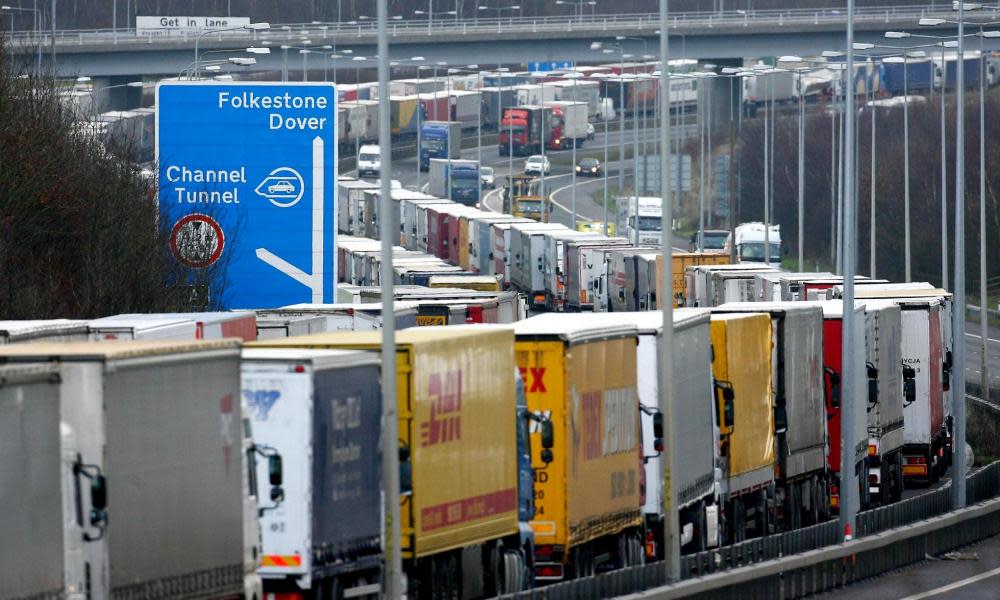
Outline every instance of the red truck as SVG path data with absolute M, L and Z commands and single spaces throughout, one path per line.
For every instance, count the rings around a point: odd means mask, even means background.
M 587 138 L 588 124 L 588 108 L 586 103 L 570 101 L 555 101 L 546 103 L 552 110 L 552 117 L 550 121 L 551 136 L 546 145 L 549 150 L 560 150 L 583 145 Z
M 552 131 L 550 123 L 552 111 L 550 107 L 538 105 L 526 105 L 509 108 L 504 111 L 499 130 L 499 152 L 501 156 L 507 156 L 512 150 L 514 155 L 529 155 L 540 152 L 543 143 L 548 144 L 551 139 Z

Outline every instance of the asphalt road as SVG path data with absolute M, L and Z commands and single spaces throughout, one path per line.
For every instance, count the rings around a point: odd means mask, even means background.
M 816 596 L 823 599 L 880 600 L 896 599 L 911 600 L 933 599 L 938 600 L 995 600 L 1000 597 L 1000 535 L 957 551 L 959 560 L 940 559 L 926 560 L 908 567 L 896 570 L 837 591 Z

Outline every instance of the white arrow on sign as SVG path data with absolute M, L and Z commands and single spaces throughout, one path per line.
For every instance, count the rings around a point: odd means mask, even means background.
M 312 196 L 313 200 L 312 215 L 312 274 L 307 273 L 293 265 L 264 248 L 258 248 L 255 253 L 258 258 L 312 290 L 312 303 L 323 303 L 324 253 L 324 224 L 323 220 L 324 208 L 324 143 L 321 137 L 316 136 L 312 144 L 312 166 L 313 170 L 312 185 Z

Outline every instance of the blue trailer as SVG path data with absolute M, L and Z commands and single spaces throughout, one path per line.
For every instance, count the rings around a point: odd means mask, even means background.
M 967 54 L 964 60 L 964 84 L 967 88 L 979 86 L 980 60 L 978 56 L 970 58 Z M 946 68 L 944 74 L 945 86 L 947 90 L 955 89 L 957 76 L 957 56 L 947 57 L 945 64 Z M 991 68 L 988 62 L 987 68 Z M 940 60 L 938 64 L 940 67 Z
M 906 70 L 904 74 L 904 63 L 880 63 L 878 70 L 878 81 L 876 89 L 881 96 L 891 96 L 902 95 L 906 92 L 910 93 L 930 90 L 934 82 L 934 63 L 929 60 L 911 61 L 905 66 Z

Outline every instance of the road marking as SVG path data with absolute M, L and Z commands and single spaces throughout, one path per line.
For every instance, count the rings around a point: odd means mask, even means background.
M 972 333 L 966 332 L 965 335 L 977 339 L 982 339 L 981 336 Z M 995 343 L 1000 343 L 1000 340 L 995 339 L 991 338 L 987 338 L 987 341 Z
M 499 213 L 501 209 L 495 209 L 490 206 L 489 201 L 492 196 L 500 194 L 502 188 L 497 188 L 487 193 L 483 198 L 483 202 L 482 203 L 486 210 Z
M 570 184 L 562 187 L 555 190 L 548 195 L 552 203 L 562 209 L 568 214 L 572 216 L 572 210 L 563 205 L 556 200 L 555 199 L 555 195 L 562 191 L 573 187 L 574 184 Z M 594 222 L 594 220 L 582 215 L 577 210 L 577 218 L 587 222 Z M 575 230 L 575 223 L 573 227 Z
M 901 600 L 921 600 L 928 598 L 963 587 L 992 577 L 1000 574 L 1000 566 L 990 571 L 942 586 L 919 594 L 909 596 Z

